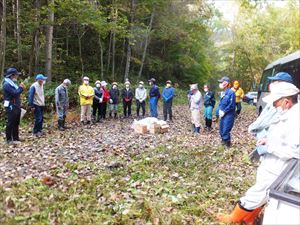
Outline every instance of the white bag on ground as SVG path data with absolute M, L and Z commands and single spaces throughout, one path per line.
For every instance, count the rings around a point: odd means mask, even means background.
M 23 118 L 27 111 L 25 109 L 21 108 L 20 120 L 22 120 L 22 118 Z

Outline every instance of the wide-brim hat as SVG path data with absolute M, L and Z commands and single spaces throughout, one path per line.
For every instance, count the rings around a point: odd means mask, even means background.
M 96 84 L 100 84 L 101 86 L 101 82 L 102 81 L 98 80 L 94 83 Z
M 272 87 L 270 94 L 262 99 L 264 102 L 268 103 L 272 103 L 284 97 L 292 96 L 297 94 L 299 93 L 299 89 L 293 84 L 286 82 L 279 82 L 281 83 L 274 84 Z
M 15 68 L 11 67 L 7 69 L 4 75 L 4 76 L 8 78 L 9 77 L 13 75 L 21 75 L 21 73 Z
M 150 78 L 152 79 L 148 80 L 148 82 L 151 82 L 155 83 L 156 81 L 156 79 L 154 78 Z
M 191 84 L 190 86 L 190 90 L 198 90 L 198 84 Z
M 113 82 L 112 85 L 114 85 L 118 86 L 118 83 L 117 82 Z
M 130 83 L 131 82 L 127 81 L 123 84 L 128 85 L 126 84 L 130 85 Z
M 144 82 L 142 81 L 140 81 L 139 84 L 144 85 Z
M 107 82 L 105 81 L 101 81 L 101 86 L 106 86 L 107 84 Z
M 166 83 L 167 84 L 172 84 L 171 80 L 167 80 Z

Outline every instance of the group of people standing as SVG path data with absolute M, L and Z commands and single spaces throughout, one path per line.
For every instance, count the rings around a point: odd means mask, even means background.
M 230 80 L 226 75 L 219 80 L 219 87 L 221 91 L 220 96 L 220 101 L 216 110 L 216 118 L 220 120 L 220 125 L 219 130 L 222 142 L 225 146 L 230 147 L 231 145 L 231 138 L 230 133 L 234 123 L 235 118 L 241 113 L 241 103 L 244 93 L 238 81 L 233 81 L 233 87 L 231 88 Z M 203 87 L 204 92 L 203 103 L 202 100 L 202 95 L 199 89 L 197 84 L 192 84 L 188 93 L 189 104 L 191 112 L 191 119 L 193 128 L 193 132 L 200 133 L 200 126 L 202 105 L 204 105 L 204 109 L 205 129 L 211 130 L 212 126 L 213 116 L 213 110 L 215 106 L 216 102 L 214 92 L 210 90 L 209 86 L 206 83 Z
M 170 80 L 167 81 L 161 95 L 155 79 L 151 78 L 149 82 L 150 87 L 149 94 L 144 86 L 144 82 L 140 81 L 137 88 L 133 91 L 130 81 L 126 80 L 124 84 L 124 88 L 120 90 L 117 82 L 112 82 L 110 90 L 106 81 L 96 81 L 93 88 L 90 84 L 90 79 L 85 76 L 82 80 L 82 84 L 79 86 L 78 93 L 80 101 L 81 111 L 80 120 L 83 125 L 99 122 L 105 119 L 108 109 L 110 118 L 117 118 L 119 101 L 121 100 L 123 104 L 123 114 L 125 119 L 132 116 L 132 103 L 135 98 L 136 104 L 136 113 L 137 117 L 145 117 L 146 113 L 146 102 L 149 95 L 150 117 L 158 117 L 158 101 L 162 95 L 163 105 L 163 110 L 164 120 L 172 120 L 172 102 L 175 95 L 175 90 Z M 20 142 L 19 133 L 19 129 L 21 110 L 21 100 L 20 95 L 25 91 L 25 86 L 23 83 L 17 84 L 17 80 L 20 74 L 16 68 L 8 68 L 5 73 L 5 77 L 3 81 L 4 105 L 7 117 L 6 132 L 6 142 L 9 144 L 17 144 Z M 44 135 L 43 128 L 43 123 L 45 103 L 44 87 L 47 77 L 42 74 L 37 74 L 34 82 L 29 89 L 28 102 L 29 110 L 33 112 L 34 116 L 34 121 L 33 134 L 37 137 Z M 58 120 L 58 129 L 62 131 L 66 129 L 66 122 L 67 112 L 69 108 L 69 98 L 68 89 L 71 84 L 70 79 L 65 79 L 55 90 L 55 103 Z

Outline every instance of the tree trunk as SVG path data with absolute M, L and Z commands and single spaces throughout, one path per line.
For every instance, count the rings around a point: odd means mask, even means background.
M 100 59 L 101 73 L 101 79 L 104 80 L 104 72 L 103 57 L 103 47 L 100 35 L 99 37 L 99 41 L 100 51 Z
M 81 74 L 83 78 L 84 74 L 84 65 L 82 55 L 82 47 L 81 40 L 83 36 L 82 34 L 82 36 L 78 35 L 78 40 L 79 54 L 81 66 Z
M 48 80 L 51 81 L 52 79 L 52 55 L 53 37 L 53 28 L 54 18 L 54 14 L 53 10 L 49 9 L 49 16 L 48 14 L 49 23 L 46 27 L 46 58 L 45 69 L 45 73 L 48 77 Z M 54 5 L 54 0 L 49 0 L 48 5 Z
M 6 0 L 2 0 L 1 9 L 0 11 L 1 15 L 1 27 L 0 40 L 1 38 L 0 47 L 0 55 L 1 77 L 3 77 L 5 65 L 6 46 Z
M 32 43 L 31 52 L 29 60 L 29 70 L 28 72 L 29 76 L 30 76 L 37 72 L 36 69 L 38 65 L 39 61 L 39 31 L 40 33 L 39 27 L 37 27 L 32 37 Z M 34 4 L 35 12 L 35 17 L 34 19 L 35 23 L 38 23 L 40 15 L 39 14 L 40 3 L 39 0 L 35 0 Z
M 112 44 L 112 79 L 115 80 L 115 31 L 113 31 Z
M 124 77 L 124 81 L 129 78 L 128 77 L 130 68 L 131 56 L 131 37 L 128 37 L 127 40 L 127 49 L 126 64 Z M 131 1 L 131 5 L 130 22 L 130 35 L 132 35 L 133 31 L 134 14 L 135 8 L 135 0 L 133 0 Z
M 21 35 L 20 18 L 20 0 L 16 0 L 16 30 L 17 46 L 18 63 L 19 64 L 23 63 L 22 62 L 21 44 Z
M 150 40 L 150 34 L 152 29 L 152 25 L 154 17 L 154 9 L 151 14 L 151 16 L 149 24 L 147 31 L 147 34 L 145 40 L 144 50 L 143 52 L 141 64 L 139 72 L 138 77 L 141 78 L 143 68 L 146 56 L 148 44 Z
M 111 56 L 111 52 L 112 38 L 112 32 L 110 32 L 109 44 L 107 58 L 107 66 L 106 73 L 108 73 L 110 69 L 110 64 Z

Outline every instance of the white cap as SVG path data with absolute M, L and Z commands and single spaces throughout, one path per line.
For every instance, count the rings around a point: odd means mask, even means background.
M 198 90 L 198 84 L 191 84 L 190 87 L 191 90 Z
M 67 85 L 71 85 L 71 81 L 68 79 L 66 79 L 62 82 Z
M 131 82 L 127 81 L 123 84 L 127 85 L 126 84 L 130 85 L 130 83 Z
M 290 83 L 286 82 L 279 82 L 281 83 L 274 84 L 269 95 L 263 98 L 263 101 L 267 103 L 272 103 L 280 99 L 281 98 L 295 95 L 299 93 L 299 89 L 294 85 Z
M 96 84 L 100 84 L 102 83 L 98 80 L 94 83 Z
M 101 81 L 101 86 L 106 86 L 107 85 L 106 81 Z
M 90 79 L 86 76 L 82 78 L 84 79 L 82 80 L 88 80 Z
M 140 81 L 139 84 L 144 85 L 144 82 L 142 81 Z

